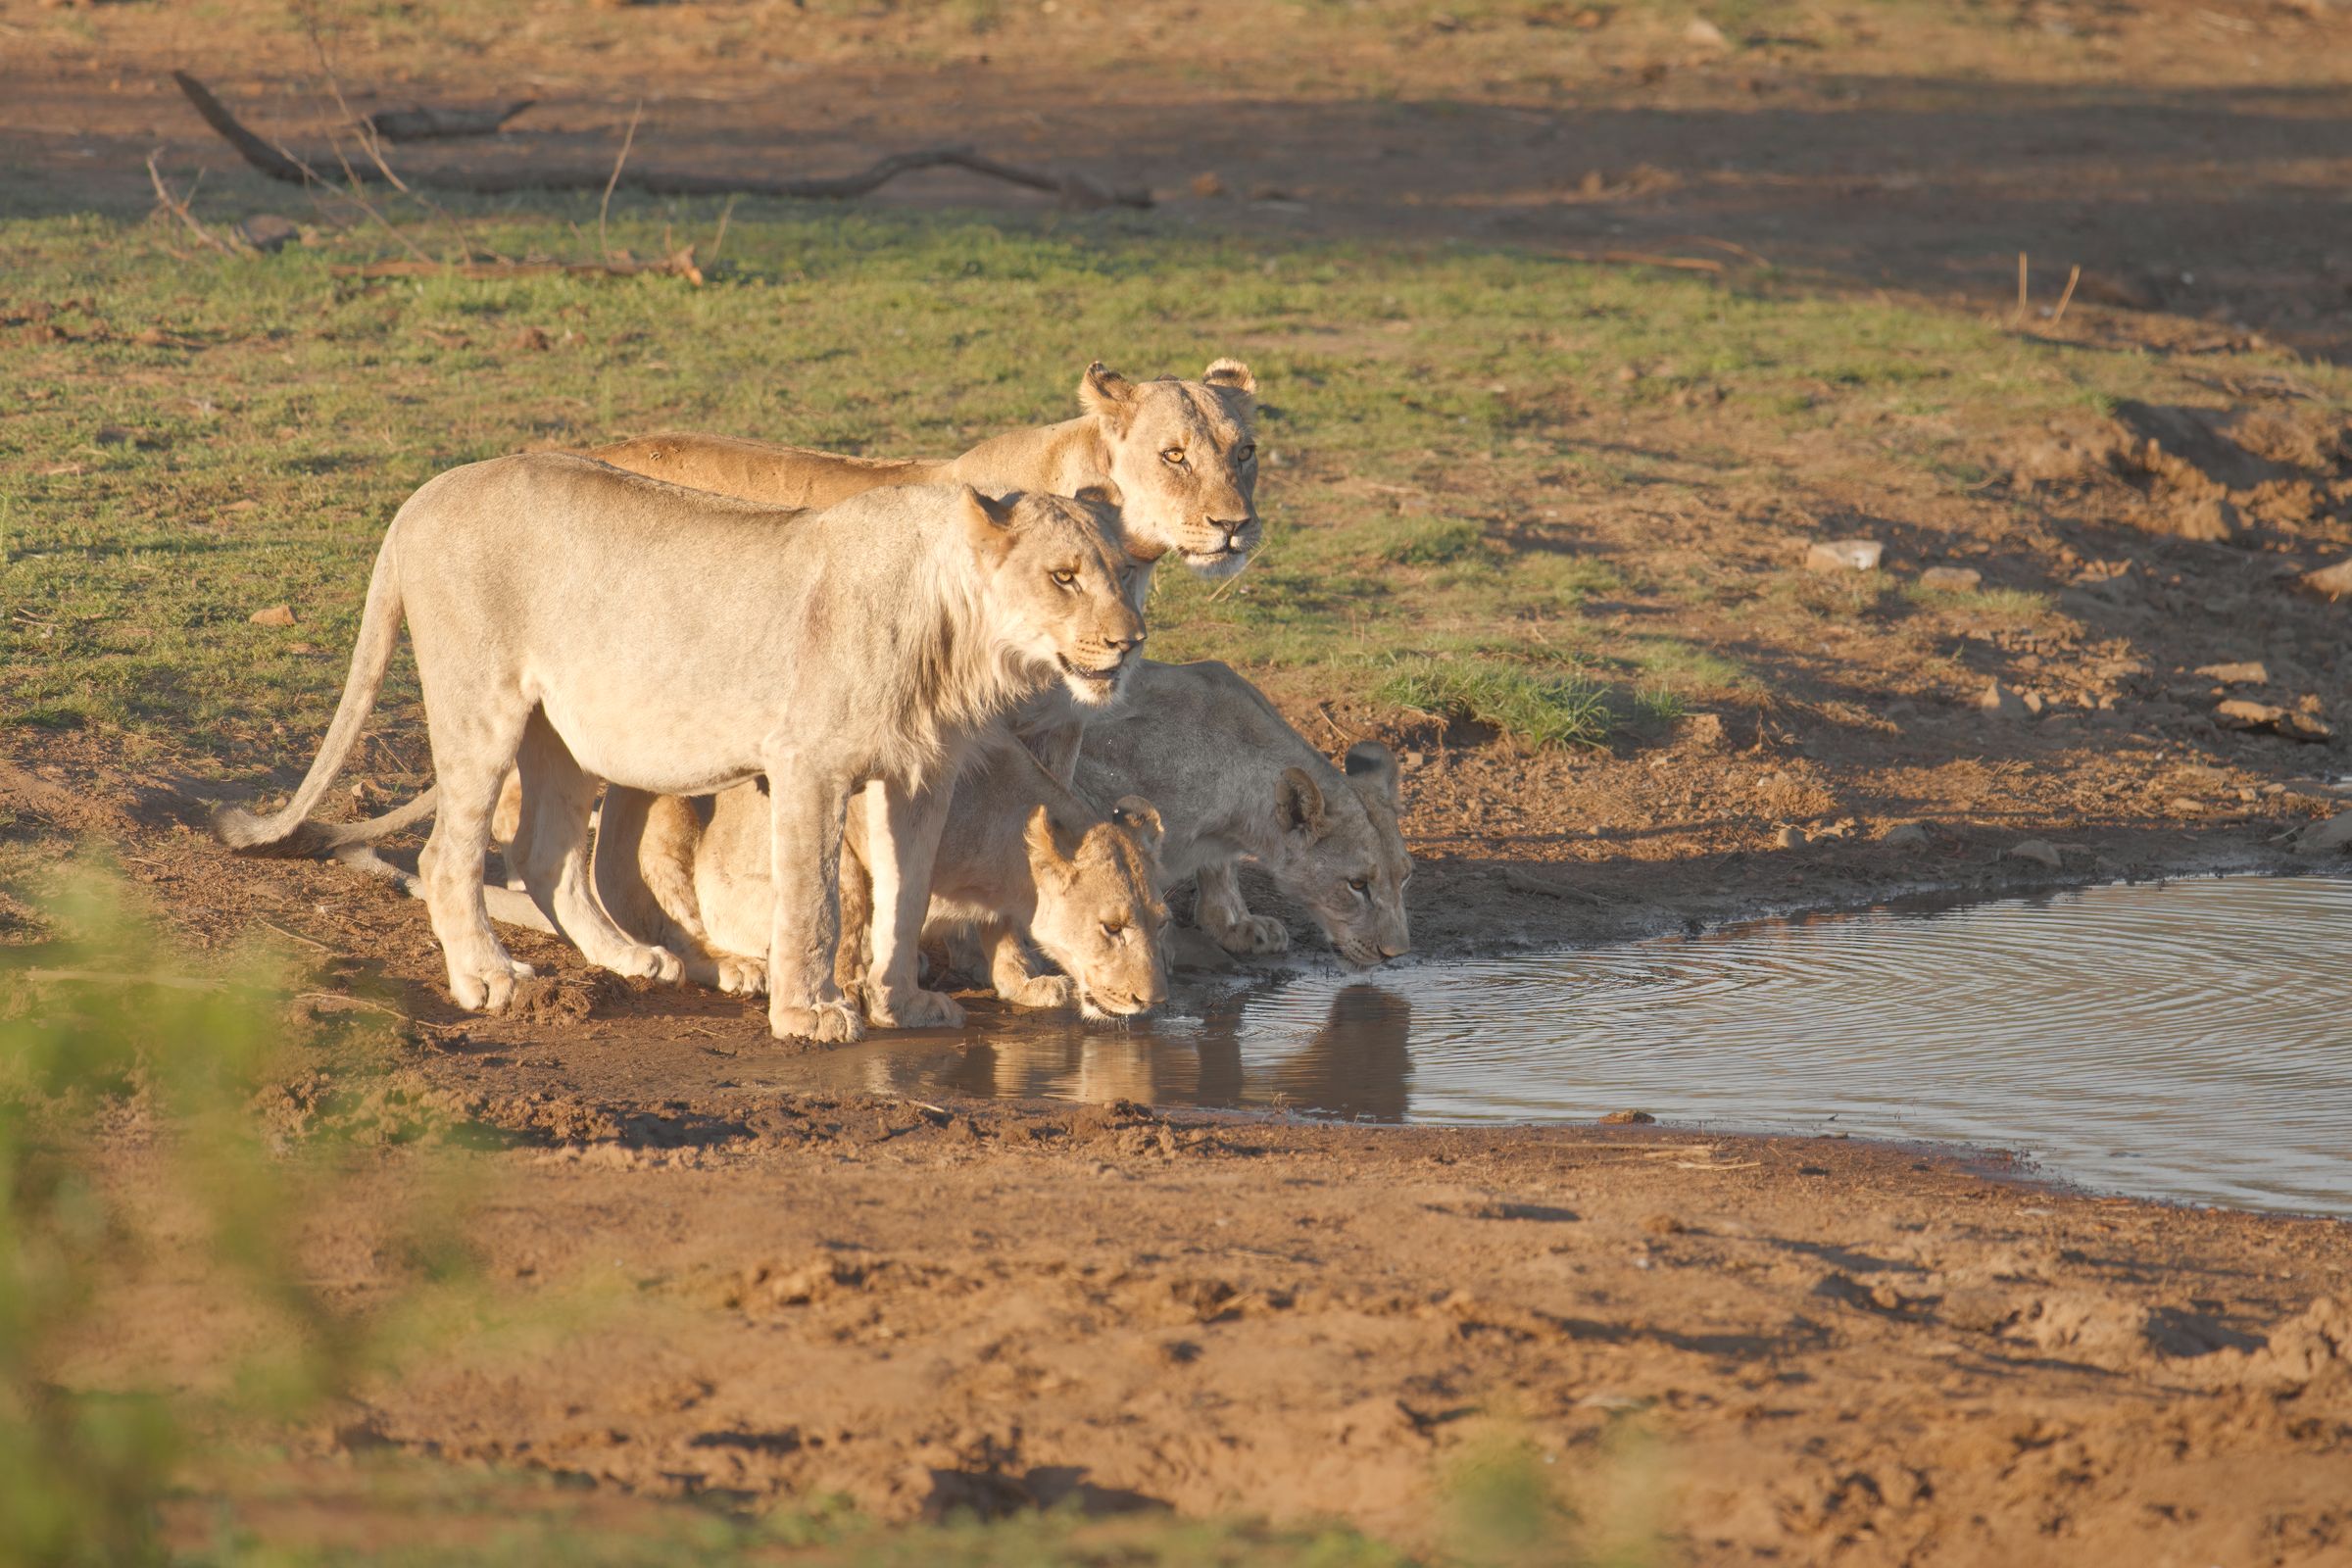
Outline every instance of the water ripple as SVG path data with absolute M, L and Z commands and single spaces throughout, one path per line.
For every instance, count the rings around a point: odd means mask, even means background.
M 1313 978 L 1216 999 L 1191 1015 L 1125 1032 L 975 1011 L 976 1032 L 951 1040 L 879 1042 L 818 1060 L 813 1075 L 902 1093 L 1047 1096 L 1295 1108 L 1382 1120 L 1474 1122 L 1580 1119 L 1634 1105 L 1674 1121 L 1739 1128 L 1960 1140 L 2029 1152 L 2052 1172 L 2095 1187 L 2179 1200 L 2352 1214 L 2352 880 L 2245 878 L 2106 888 L 1922 913 L 1886 911 L 1757 924 L 1706 936 L 1579 952 L 1391 967 L 1363 979 Z

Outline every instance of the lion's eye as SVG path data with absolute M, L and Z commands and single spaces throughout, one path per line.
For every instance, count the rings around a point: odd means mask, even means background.
M 1115 940 L 1124 934 L 1126 928 L 1123 922 L 1106 921 L 1102 923 L 1102 930 L 1106 937 Z
M 1186 451 L 1180 447 L 1172 447 L 1164 450 L 1159 454 L 1163 462 L 1173 466 L 1182 466 L 1186 461 Z
M 1244 443 L 1235 450 L 1234 455 L 1236 462 L 1247 463 L 1254 460 L 1256 450 L 1253 443 Z
M 1069 568 L 1054 569 L 1051 574 L 1053 581 L 1061 587 L 1068 588 L 1073 586 L 1077 578 L 1077 571 Z
M 1349 879 L 1348 886 L 1359 895 L 1364 895 L 1368 893 L 1369 883 L 1368 878 L 1358 877 Z

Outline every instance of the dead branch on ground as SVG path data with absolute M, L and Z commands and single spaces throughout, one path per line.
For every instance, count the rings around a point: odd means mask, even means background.
M 1153 201 L 1148 189 L 1107 187 L 1084 174 L 1040 172 L 989 158 L 962 144 L 893 154 L 852 174 L 786 179 L 657 171 L 628 172 L 617 176 L 617 186 L 646 194 L 668 196 L 756 195 L 790 199 L 836 200 L 865 196 L 900 175 L 931 168 L 954 167 L 1057 196 L 1067 207 L 1094 208 L 1116 205 L 1147 209 Z M 200 80 L 174 70 L 172 78 L 200 115 L 257 172 L 284 183 L 303 184 L 318 179 L 304 160 L 247 128 Z M 601 190 L 614 175 L 576 170 L 519 168 L 494 171 L 418 172 L 405 177 L 408 187 L 491 195 L 530 192 Z M 362 168 L 355 177 L 385 182 L 385 174 Z
M 535 99 L 521 99 L 503 104 L 475 107 L 413 106 L 405 110 L 378 111 L 364 118 L 364 123 L 372 134 L 396 142 L 489 135 L 535 104 Z

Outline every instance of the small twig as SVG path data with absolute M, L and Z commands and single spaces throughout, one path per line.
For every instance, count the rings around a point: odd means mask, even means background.
M 637 102 L 600 201 L 599 218 L 599 256 L 609 262 L 612 254 L 607 239 L 607 215 L 613 190 L 618 182 L 642 116 L 642 97 Z
M 1709 259 L 1671 256 L 1641 252 L 1616 250 L 1597 252 L 1564 250 L 1551 253 L 1573 261 L 1595 264 L 1647 266 L 1675 270 L 1720 274 L 1728 270 L 1725 263 Z
M 159 201 L 163 208 L 180 220 L 199 239 L 224 255 L 236 255 L 235 250 L 212 232 L 196 219 L 185 203 L 172 194 L 160 173 L 157 163 L 157 153 L 151 152 L 147 157 L 146 166 Z
M 721 214 L 710 249 L 710 262 L 714 266 L 718 259 L 727 233 L 732 212 L 741 196 L 737 195 L 730 195 Z
M 1756 251 L 1731 241 L 1711 236 L 1700 235 L 1691 237 L 1697 243 L 1718 248 L 1758 266 L 1769 268 L 1775 266 L 1770 260 Z
M 2072 267 L 2068 281 L 2052 316 L 2052 325 L 2055 326 L 2063 318 L 2082 273 L 2082 267 L 2078 264 Z
M 1266 552 L 1262 549 L 1244 559 L 1243 565 L 1221 583 L 1208 595 L 1207 602 L 1212 604 L 1221 600 L 1241 582 L 1252 564 Z
M 332 953 L 336 950 L 327 944 L 302 935 L 278 925 L 271 921 L 256 917 L 258 924 L 291 941 L 314 948 L 322 953 Z
M 331 94 L 347 124 L 354 129 L 363 148 L 386 181 L 405 194 L 411 193 L 409 188 L 389 166 L 381 154 L 373 124 L 356 114 L 345 99 L 314 18 L 307 20 L 308 32 Z
M 440 1032 L 462 1032 L 466 1027 L 462 1024 L 442 1024 L 416 1018 L 387 1004 L 341 993 L 306 992 L 295 995 L 293 1001 L 323 1004 L 330 1010 L 365 1010 L 387 1016 L 416 1028 Z
M 2028 254 L 2022 250 L 2018 255 L 2017 287 L 2017 301 L 2012 325 L 2021 325 L 2025 319 L 2028 304 Z
M 372 219 L 407 252 L 420 261 L 432 261 L 421 246 L 400 231 L 400 225 L 378 212 L 374 204 L 360 194 L 360 178 L 347 158 L 343 158 L 343 139 L 328 131 L 327 145 L 337 163 L 343 166 L 343 177 L 351 181 L 351 189 L 346 193 L 356 207 Z
M 1357 738 L 1341 727 L 1331 715 L 1328 703 L 1317 703 L 1316 712 L 1337 737 L 1344 743 L 1352 745 Z
M 390 167 L 381 150 L 381 137 L 372 117 L 361 117 L 348 104 L 314 16 L 308 16 L 306 25 L 328 88 L 347 124 L 353 129 L 367 155 L 385 181 L 422 206 L 428 214 L 445 224 L 456 243 L 456 254 L 463 260 L 469 260 L 472 252 L 462 228 L 452 215 L 412 188 Z M 413 254 L 422 255 L 421 251 L 412 246 Z M 345 163 L 347 175 L 352 172 Z

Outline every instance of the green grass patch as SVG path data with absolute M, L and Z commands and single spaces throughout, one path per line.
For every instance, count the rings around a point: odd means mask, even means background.
M 524 448 L 580 447 L 637 431 L 695 429 L 870 454 L 952 454 L 992 433 L 1067 416 L 1080 368 L 1100 357 L 1135 374 L 1194 373 L 1220 353 L 1247 357 L 1262 384 L 1266 550 L 1241 578 L 1216 585 L 1162 571 L 1151 610 L 1155 654 L 1212 658 L 1339 695 L 1367 696 L 1398 661 L 1468 651 L 1513 668 L 1573 664 L 1690 694 L 1750 678 L 1677 614 L 1709 612 L 1743 579 L 1711 566 L 1651 570 L 1646 536 L 1607 537 L 1606 508 L 1627 494 L 1694 511 L 1727 493 L 1779 494 L 1792 482 L 1781 442 L 1803 427 L 1939 406 L 2031 422 L 2097 397 L 2165 397 L 2162 364 L 2135 354 L 2035 344 L 1972 318 L 1869 300 L 1819 300 L 1476 247 L 1287 243 L 1187 232 L 1149 213 L 1020 219 L 742 202 L 707 288 L 659 277 L 359 278 L 333 270 L 388 248 L 366 229 L 265 257 L 180 256 L 165 229 L 94 217 L 0 221 L 11 326 L 0 329 L 0 716 L 205 751 L 228 769 L 295 762 L 332 710 L 381 530 L 408 493 L 447 466 Z M 1719 388 L 1704 445 L 1642 446 L 1592 433 L 1558 411 L 1650 398 L 1653 385 Z M 475 244 L 516 257 L 576 255 L 594 200 L 454 204 Z M 713 227 L 716 203 L 636 203 L 611 224 L 611 243 L 647 254 Z M 1870 450 L 1874 470 L 1931 476 L 1959 459 L 1959 437 L 1902 430 Z M 401 661 L 378 728 L 416 755 L 415 685 Z M 1870 608 L 1802 585 L 1793 606 L 1759 582 L 1759 608 L 1850 617 Z M 1593 553 L 1541 533 L 1562 505 L 1603 513 Z M 276 197 L 249 180 L 205 193 L 209 221 Z M 283 602 L 297 625 L 260 628 L 251 613 Z M 1589 612 L 1597 600 L 1629 601 L 1644 618 Z M 1614 377 L 1629 363 L 1650 368 L 1631 389 Z M 1574 710 L 1563 690 L 1528 711 Z M 1527 734 L 1580 734 L 1547 718 Z M 1691 651 L 1664 657 L 1660 632 Z
M 1632 724 L 1667 722 L 1684 711 L 1679 698 L 1661 690 L 1627 693 L 1574 672 L 1544 672 L 1487 659 L 1419 658 L 1399 664 L 1374 691 L 1375 699 L 1433 715 L 1486 724 L 1529 746 L 1603 746 Z
M 1904 585 L 1903 597 L 1920 608 L 2011 624 L 2040 620 L 2054 611 L 2052 596 L 2028 590 L 2001 588 L 1985 588 L 1960 591 L 1928 588 L 1915 582 Z
M 1476 523 L 1458 519 L 1415 519 L 1395 527 L 1393 538 L 1378 550 L 1379 559 L 1393 564 L 1411 566 L 1433 566 L 1491 564 L 1501 556 Z

